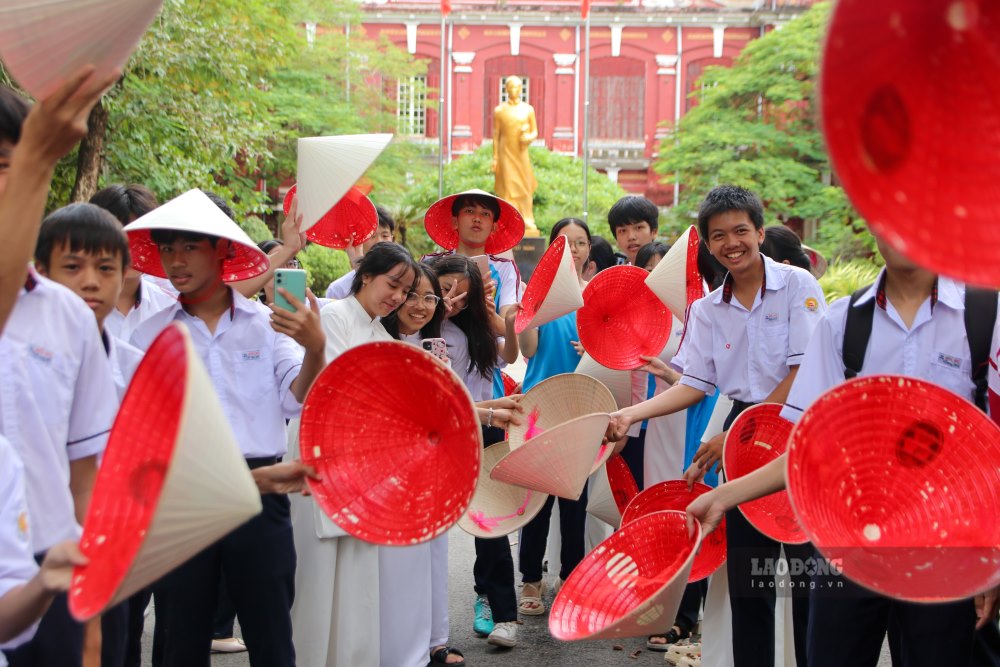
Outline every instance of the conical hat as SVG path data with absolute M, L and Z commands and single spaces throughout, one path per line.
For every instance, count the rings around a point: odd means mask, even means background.
M 792 432 L 787 465 L 788 491 L 807 535 L 824 556 L 835 561 L 844 575 L 860 585 L 893 598 L 924 602 L 965 599 L 1000 584 L 1000 428 L 970 402 L 930 382 L 899 376 L 869 376 L 842 383 L 821 396 L 808 408 Z
M 671 330 L 671 313 L 644 283 L 648 273 L 642 268 L 631 266 L 615 266 L 600 272 L 588 284 L 584 291 L 584 305 L 577 313 L 577 326 L 581 344 L 598 362 L 610 368 L 622 370 L 635 369 L 645 364 L 640 355 L 657 356 L 665 345 Z
M 449 529 L 468 508 L 478 479 L 482 438 L 480 425 L 469 393 L 459 377 L 429 354 L 409 344 L 394 341 L 369 343 L 347 350 L 328 365 L 314 382 L 303 405 L 300 432 L 300 451 L 304 462 L 314 466 L 323 478 L 320 482 L 309 481 L 316 501 L 333 522 L 354 537 L 379 545 L 402 546 L 428 541 Z
M 117 68 L 122 68 L 160 9 L 163 0 L 47 0 L 23 1 L 11 0 L 0 5 L 0 56 L 6 68 L 22 87 L 39 100 L 47 98 L 83 65 L 94 65 L 96 79 L 104 79 Z
M 630 502 L 639 492 L 637 484 L 623 457 L 619 454 L 611 456 L 601 468 L 594 473 L 594 481 L 591 485 L 588 494 L 587 512 L 616 529 L 621 525 L 623 513 Z
M 378 215 L 374 205 L 368 197 L 357 187 L 351 187 L 343 197 L 315 224 L 306 231 L 307 239 L 322 246 L 339 249 L 360 245 L 376 234 L 378 223 Z M 283 202 L 283 209 L 285 216 L 289 213 L 292 200 L 297 192 L 297 186 L 293 185 L 288 191 Z
M 618 409 L 624 409 L 632 404 L 632 395 L 631 372 L 622 370 L 611 369 L 598 363 L 589 353 L 584 352 L 575 371 L 577 373 L 587 375 L 599 381 L 609 389 L 615 400 Z
M 75 568 L 69 596 L 70 611 L 79 621 L 94 617 L 155 581 L 262 511 L 260 496 L 209 377 L 184 325 L 174 322 L 157 337 L 138 366 L 118 412 L 99 471 L 79 544 L 91 563 Z
M 697 261 L 700 239 L 695 226 L 690 226 L 669 249 L 666 254 L 648 275 L 645 280 L 646 284 L 670 310 L 674 316 L 683 320 L 688 306 L 696 300 L 703 297 L 707 293 L 704 280 L 699 270 Z
M 559 236 L 549 247 L 540 259 L 524 292 L 521 302 L 522 309 L 518 312 L 515 321 L 515 332 L 519 334 L 528 329 L 538 327 L 583 307 L 582 291 L 571 253 L 565 236 Z
M 581 496 L 594 461 L 600 449 L 610 418 L 609 414 L 594 414 L 577 418 L 549 429 L 512 451 L 495 465 L 490 474 L 491 479 L 513 484 L 552 495 L 575 500 Z
M 488 197 L 496 200 L 500 208 L 500 217 L 494 221 L 497 227 L 486 240 L 484 253 L 498 255 L 511 249 L 519 243 L 524 235 L 525 227 L 523 217 L 512 204 L 494 195 L 479 189 L 473 189 L 444 197 L 433 204 L 427 211 L 424 218 L 424 223 L 427 234 L 433 241 L 446 250 L 455 250 L 458 246 L 458 234 L 453 223 L 452 206 L 455 200 L 466 195 L 476 195 Z
M 738 479 L 769 463 L 784 453 L 793 427 L 792 423 L 780 417 L 782 405 L 773 403 L 763 403 L 748 408 L 733 422 L 726 435 L 723 453 L 723 463 L 727 480 Z M 774 540 L 790 544 L 800 544 L 808 541 L 805 533 L 796 518 L 786 491 L 780 491 L 738 506 L 748 521 L 759 531 Z
M 695 498 L 711 490 L 708 485 L 698 482 L 694 483 L 693 487 L 689 492 L 687 482 L 683 480 L 671 480 L 658 483 L 642 491 L 630 501 L 621 518 L 623 525 L 653 512 L 669 510 L 684 511 Z M 704 538 L 696 555 L 689 578 L 689 583 L 701 580 L 713 574 L 726 560 L 726 537 L 725 516 L 716 529 Z
M 819 279 L 824 275 L 828 267 L 828 263 L 824 256 L 818 251 L 806 244 L 802 244 L 802 249 L 806 254 L 810 261 L 810 271 L 815 278 Z
M 525 441 L 538 435 L 551 428 L 581 416 L 597 413 L 610 413 L 618 410 L 615 401 L 609 390 L 600 382 L 589 376 L 577 373 L 564 373 L 547 378 L 533 387 L 522 397 L 520 404 L 523 409 L 525 417 L 520 425 L 511 424 L 508 428 L 508 439 L 512 450 L 519 448 Z
M 375 160 L 389 144 L 392 138 L 391 134 L 365 134 L 304 138 L 298 139 L 297 191 L 298 195 L 298 212 L 304 217 L 300 230 L 306 231 L 321 220 L 362 176 Z
M 835 171 L 853 205 L 877 234 L 922 267 L 969 282 L 992 286 L 1000 284 L 1000 226 L 994 224 L 998 211 L 995 188 L 1000 176 L 1000 135 L 995 124 L 1000 110 L 1000 53 L 997 48 L 996 29 L 1000 22 L 1000 3 L 983 0 L 880 0 L 842 0 L 835 5 L 828 30 L 819 84 L 823 131 Z
M 509 444 L 505 441 L 491 445 L 484 450 L 477 486 L 467 512 L 459 519 L 458 524 L 464 531 L 474 536 L 484 538 L 493 538 L 503 536 L 520 529 L 534 518 L 544 505 L 549 496 L 544 493 L 497 481 L 490 478 L 490 472 L 496 463 L 510 452 Z
M 268 258 L 241 228 L 215 205 L 201 190 L 193 189 L 169 201 L 139 218 L 125 227 L 128 236 L 133 267 L 142 272 L 162 278 L 166 277 L 160 258 L 159 248 L 151 239 L 150 230 L 169 230 L 214 236 L 231 241 L 230 252 L 223 264 L 223 279 L 227 282 L 246 280 L 267 271 L 269 264 Z
M 564 640 L 605 639 L 663 634 L 673 626 L 701 537 L 700 525 L 696 526 L 695 535 L 690 538 L 684 512 L 668 511 L 649 514 L 625 525 L 585 556 L 564 583 L 552 604 L 549 619 L 549 631 L 555 638 Z

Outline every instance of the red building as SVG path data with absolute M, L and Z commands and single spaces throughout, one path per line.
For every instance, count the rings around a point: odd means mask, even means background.
M 438 143 L 438 111 L 426 107 L 426 100 L 442 93 L 446 160 L 471 152 L 492 138 L 492 110 L 504 97 L 502 78 L 513 73 L 524 79 L 525 99 L 534 106 L 539 129 L 538 143 L 560 153 L 579 156 L 583 153 L 586 38 L 578 0 L 451 0 L 452 11 L 445 24 L 446 75 L 441 87 L 441 10 L 439 0 L 364 0 L 362 33 L 375 39 L 381 34 L 427 64 L 426 74 L 396 84 L 398 133 L 418 141 Z M 797 16 L 815 0 L 591 0 L 589 145 L 592 164 L 631 192 L 644 194 L 663 206 L 673 202 L 674 184 L 661 184 L 650 167 L 660 141 L 692 104 L 688 97 L 703 70 L 709 65 L 729 65 L 749 41 Z

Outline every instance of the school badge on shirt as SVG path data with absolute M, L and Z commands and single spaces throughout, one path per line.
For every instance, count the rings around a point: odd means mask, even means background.
M 811 312 L 816 312 L 818 309 L 818 303 L 817 299 L 812 297 L 807 297 L 804 304 L 806 309 Z
M 26 543 L 29 541 L 29 528 L 27 512 L 25 510 L 21 510 L 17 518 L 17 533 L 19 538 Z

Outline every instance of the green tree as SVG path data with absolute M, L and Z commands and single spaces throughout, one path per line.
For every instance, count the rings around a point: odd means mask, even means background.
M 830 14 L 830 3 L 820 3 L 779 30 L 773 31 L 747 45 L 731 68 L 713 67 L 706 69 L 694 96 L 698 103 L 661 144 L 655 170 L 672 180 L 678 176 L 684 186 L 673 212 L 675 226 L 688 226 L 704 193 L 720 183 L 736 183 L 756 191 L 765 202 L 769 222 L 783 222 L 795 217 L 819 222 L 819 234 L 813 243 L 830 258 L 871 255 L 873 241 L 841 188 L 831 182 L 831 167 L 819 128 L 815 93 L 823 33 Z

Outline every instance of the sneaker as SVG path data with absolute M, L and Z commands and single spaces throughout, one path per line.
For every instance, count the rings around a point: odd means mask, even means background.
M 237 653 L 247 651 L 246 645 L 242 639 L 231 637 L 233 638 L 213 639 L 211 645 L 211 649 L 212 653 Z
M 473 629 L 475 634 L 482 637 L 490 636 L 494 629 L 494 623 L 492 617 L 492 611 L 488 600 L 485 596 L 481 595 L 476 598 L 474 605 L 474 620 Z
M 488 643 L 492 645 L 510 648 L 516 646 L 517 625 L 516 622 L 502 622 L 496 624 L 494 630 L 489 634 Z

